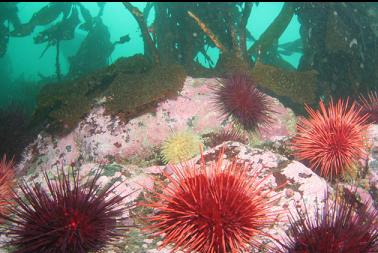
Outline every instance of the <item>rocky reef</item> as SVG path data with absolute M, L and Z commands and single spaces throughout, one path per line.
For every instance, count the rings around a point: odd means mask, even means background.
M 217 79 L 208 79 L 187 77 L 182 88 L 177 97 L 160 100 L 156 105 L 154 112 L 146 112 L 131 118 L 126 122 L 122 119 L 122 115 L 108 115 L 106 102 L 94 105 L 87 114 L 80 119 L 76 126 L 64 136 L 53 135 L 42 131 L 36 140 L 24 151 L 24 160 L 15 167 L 17 174 L 28 181 L 37 182 L 46 187 L 42 172 L 46 171 L 53 179 L 56 175 L 56 168 L 67 170 L 74 168 L 79 169 L 83 181 L 97 168 L 103 167 L 103 171 L 98 180 L 101 186 L 116 182 L 121 183 L 113 194 L 131 194 L 121 202 L 125 204 L 144 202 L 149 190 L 171 173 L 171 165 L 163 165 L 163 160 L 159 152 L 164 142 L 172 133 L 189 130 L 203 137 L 222 128 L 233 127 L 233 122 L 222 116 L 218 111 L 213 109 L 213 96 L 211 86 L 220 84 Z M 226 142 L 212 148 L 204 147 L 203 157 L 206 164 L 213 162 L 223 149 L 225 161 L 231 161 L 237 157 L 241 161 L 254 165 L 250 168 L 259 168 L 262 176 L 267 176 L 263 186 L 273 190 L 279 197 L 273 208 L 286 213 L 300 207 L 310 213 L 323 203 L 325 189 L 333 192 L 339 187 L 324 179 L 303 164 L 293 159 L 288 141 L 295 132 L 296 119 L 293 112 L 281 104 L 277 99 L 269 97 L 273 102 L 275 113 L 271 127 L 261 128 L 259 135 L 248 133 L 250 143 Z M 153 236 L 142 229 L 141 217 L 151 215 L 151 209 L 136 205 L 125 214 L 125 223 L 132 226 L 117 243 L 106 248 L 106 252 L 170 252 L 170 247 L 160 248 L 163 238 Z M 376 196 L 378 180 L 375 160 L 376 126 L 372 126 L 370 132 L 371 154 L 369 160 L 365 165 L 367 170 L 363 177 L 357 180 L 358 191 L 358 201 L 362 204 L 367 202 L 376 207 Z M 274 226 L 263 231 L 275 238 L 285 239 L 289 224 L 284 219 L 275 221 Z M 184 163 L 195 164 L 200 163 L 200 156 L 196 156 Z M 273 241 L 260 237 L 261 243 L 266 246 L 273 246 Z M 5 242 L 10 240 L 3 234 L 0 241 Z M 346 180 L 343 184 L 348 187 L 353 187 Z M 250 252 L 264 252 L 257 249 L 250 249 Z M 2 252 L 9 252 L 3 248 Z

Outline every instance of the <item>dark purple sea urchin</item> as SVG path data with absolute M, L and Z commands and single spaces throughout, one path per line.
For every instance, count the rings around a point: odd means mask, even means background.
M 366 114 L 370 117 L 368 119 L 370 123 L 377 124 L 378 122 L 378 95 L 376 91 L 370 91 L 367 95 L 366 97 L 361 95 L 358 100 L 358 104 L 361 108 L 361 115 Z
M 217 109 L 221 111 L 224 115 L 231 116 L 247 130 L 257 130 L 259 125 L 268 125 L 273 122 L 270 113 L 273 112 L 271 108 L 272 103 L 267 96 L 256 88 L 256 84 L 250 76 L 246 74 L 235 73 L 222 81 L 221 85 L 214 88 L 215 96 L 215 102 Z
M 248 137 L 245 132 L 241 131 L 242 130 L 237 130 L 233 128 L 227 129 L 222 128 L 221 130 L 207 134 L 203 137 L 205 140 L 204 144 L 208 147 L 214 147 L 228 141 L 232 141 L 239 142 L 245 144 L 249 143 L 248 142 Z
M 70 252 L 81 253 L 99 251 L 117 238 L 125 227 L 120 226 L 121 216 L 126 207 L 120 204 L 126 196 L 110 195 L 115 187 L 110 185 L 100 189 L 96 183 L 100 175 L 101 170 L 97 170 L 93 178 L 87 180 L 86 184 L 79 184 L 79 174 L 74 172 L 67 175 L 62 172 L 58 174 L 58 181 L 52 181 L 44 171 L 44 176 L 49 190 L 42 189 L 37 183 L 31 186 L 23 179 L 19 185 L 21 193 L 15 193 L 14 199 L 15 205 L 11 205 L 8 209 L 9 216 L 3 216 L 9 223 L 9 234 L 11 238 L 10 245 L 15 248 L 15 253 L 27 253 L 31 252 L 46 253 L 55 253 Z
M 337 193 L 334 200 L 330 199 L 330 194 L 326 193 L 324 208 L 317 208 L 314 219 L 312 219 L 308 213 L 303 213 L 298 209 L 290 215 L 289 241 L 281 245 L 284 248 L 276 251 L 286 253 L 369 253 L 378 252 L 378 229 L 377 222 L 378 214 L 376 209 L 372 208 L 368 209 L 369 203 L 365 203 L 365 205 L 357 205 L 354 193 L 346 193 L 344 190 L 344 195 Z

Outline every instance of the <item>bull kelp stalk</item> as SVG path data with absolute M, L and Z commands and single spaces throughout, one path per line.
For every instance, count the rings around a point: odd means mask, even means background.
M 206 46 L 213 45 L 219 49 L 221 53 L 219 60 L 215 67 L 215 71 L 221 73 L 228 69 L 243 69 L 246 70 L 251 67 L 251 57 L 254 53 L 259 51 L 263 52 L 269 50 L 286 28 L 290 22 L 294 14 L 294 6 L 290 3 L 285 3 L 280 14 L 269 28 L 257 42 L 251 48 L 247 48 L 247 37 L 248 31 L 246 27 L 253 8 L 253 2 L 232 4 L 214 3 L 210 5 L 209 3 L 188 3 L 177 5 L 174 3 L 157 3 L 147 4 L 143 11 L 135 7 L 129 2 L 123 2 L 124 6 L 133 16 L 139 25 L 143 39 L 146 54 L 156 63 L 164 64 L 179 63 L 185 65 L 187 71 L 195 73 L 202 70 L 206 73 L 209 73 L 202 69 L 196 61 L 196 55 L 200 52 L 206 57 Z M 152 7 L 155 11 L 155 19 L 151 27 L 152 35 L 149 29 L 147 22 L 147 17 Z M 222 11 L 226 14 L 218 14 L 210 11 Z M 235 66 L 230 68 L 230 65 Z
M 222 53 L 226 53 L 227 51 L 226 47 L 224 46 L 213 32 L 194 14 L 190 11 L 187 11 L 188 15 L 194 19 L 198 25 L 202 30 L 211 40 L 215 45 Z
M 222 55 L 227 55 L 237 60 L 240 60 L 250 66 L 251 60 L 251 56 L 258 54 L 263 54 L 267 52 L 283 33 L 289 24 L 294 14 L 294 6 L 290 3 L 285 3 L 281 11 L 274 21 L 257 41 L 247 50 L 246 42 L 247 24 L 252 11 L 253 3 L 244 3 L 244 9 L 241 11 L 240 20 L 236 26 L 235 19 L 231 13 L 225 14 L 225 18 L 224 20 L 226 29 L 229 35 L 230 44 L 221 41 L 222 38 L 213 33 L 209 27 L 212 24 L 207 24 L 198 16 L 191 11 L 187 11 L 188 15 L 194 19 L 194 20 L 205 34 L 209 37 L 216 47 L 220 49 Z M 285 66 L 289 64 L 280 64 Z
M 59 57 L 60 59 L 60 41 L 61 40 L 57 39 L 56 44 L 56 75 L 59 82 L 61 79 L 61 74 L 60 61 Z
M 135 7 L 129 2 L 123 2 L 123 4 L 129 11 L 133 16 L 137 22 L 141 30 L 141 32 L 145 47 L 145 54 L 150 56 L 155 64 L 159 64 L 160 63 L 160 59 L 159 54 L 151 37 L 149 33 L 145 18 L 143 14 L 139 9 Z
M 150 12 L 152 8 L 153 6 L 154 8 L 154 3 L 152 2 L 147 2 L 147 3 L 143 11 L 143 15 L 145 19 L 146 20 L 147 20 Z
M 18 16 L 18 11 L 17 2 L 4 2 L 1 4 L 0 15 L 0 57 L 2 57 L 6 54 L 8 46 L 9 40 L 9 27 L 8 27 L 10 23 L 12 24 L 15 30 L 19 29 L 21 25 L 21 22 Z M 7 26 L 5 21 L 8 21 Z
M 271 24 L 264 32 L 260 37 L 248 50 L 248 54 L 252 56 L 258 54 L 258 55 L 263 54 L 270 49 L 273 44 L 282 34 L 285 30 L 289 24 L 294 14 L 294 8 L 291 2 L 286 2 L 282 8 L 279 14 Z
M 240 24 L 239 28 L 240 32 L 240 43 L 241 53 L 245 56 L 247 56 L 247 52 L 246 37 L 247 30 L 246 25 L 247 27 L 248 20 L 251 14 L 253 3 L 251 2 L 246 2 L 245 5 L 243 12 L 243 15 Z
M 220 51 L 224 54 L 231 52 L 238 58 L 243 60 L 247 60 L 246 41 L 246 27 L 248 19 L 251 13 L 252 7 L 252 3 L 245 3 L 245 5 L 239 27 L 235 27 L 231 14 L 227 14 L 226 25 L 227 29 L 230 33 L 230 38 L 232 42 L 231 44 L 231 48 L 227 48 L 220 40 L 202 20 L 196 15 L 192 11 L 187 11 L 188 15 L 196 22 L 201 29 L 211 40 Z M 238 39 L 239 36 L 240 42 Z

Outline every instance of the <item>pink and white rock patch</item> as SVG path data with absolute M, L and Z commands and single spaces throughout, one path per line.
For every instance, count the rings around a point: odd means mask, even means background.
M 188 77 L 180 94 L 177 98 L 164 101 L 159 103 L 154 113 L 147 113 L 131 120 L 125 124 L 118 119 L 105 114 L 105 109 L 101 106 L 95 107 L 84 120 L 79 123 L 78 127 L 65 137 L 57 138 L 41 133 L 40 137 L 26 150 L 26 160 L 30 159 L 33 151 L 38 153 L 41 163 L 47 167 L 53 165 L 59 160 L 69 164 L 79 157 L 88 160 L 99 162 L 108 161 L 110 157 L 120 160 L 136 157 L 140 159 L 145 159 L 153 155 L 155 147 L 159 147 L 166 138 L 173 132 L 189 129 L 198 134 L 202 134 L 210 132 L 221 127 L 230 126 L 230 121 L 226 119 L 216 109 L 213 102 L 212 87 L 219 84 L 217 79 L 213 78 L 209 79 Z M 274 124 L 269 128 L 261 128 L 261 140 L 266 141 L 273 141 L 284 137 L 292 133 L 295 125 L 295 115 L 290 109 L 285 107 L 276 99 L 270 97 L 273 101 L 273 109 L 277 113 L 272 115 Z

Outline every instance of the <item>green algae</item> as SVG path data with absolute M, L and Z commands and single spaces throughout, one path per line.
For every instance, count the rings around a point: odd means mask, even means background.
M 257 62 L 254 68 L 250 72 L 252 76 L 257 82 L 260 86 L 272 92 L 278 96 L 282 96 L 290 98 L 292 102 L 299 104 L 307 103 L 310 104 L 315 103 L 317 99 L 316 93 L 317 81 L 317 73 L 314 71 L 305 71 L 301 72 L 297 71 L 289 71 L 278 68 L 273 66 L 267 65 Z
M 119 59 L 114 64 L 96 72 L 78 79 L 65 81 L 60 83 L 51 83 L 43 87 L 38 97 L 37 109 L 34 112 L 32 121 L 33 125 L 46 125 L 48 132 L 56 134 L 66 134 L 76 127 L 77 125 L 102 98 L 105 98 L 105 104 L 106 112 L 111 115 L 117 116 L 126 121 L 145 112 L 154 109 L 158 102 L 177 95 L 178 91 L 182 89 L 186 75 L 182 67 L 178 65 L 170 65 L 164 66 L 158 65 L 154 65 L 141 55 L 136 55 L 132 57 Z
M 142 74 L 121 74 L 117 76 L 108 89 L 107 94 L 110 98 L 105 105 L 108 113 L 112 115 L 116 115 L 125 120 L 150 111 L 155 107 L 157 103 L 168 98 L 175 97 L 182 88 L 186 77 L 185 71 L 178 65 L 172 65 L 162 66 L 158 65 L 145 72 Z

